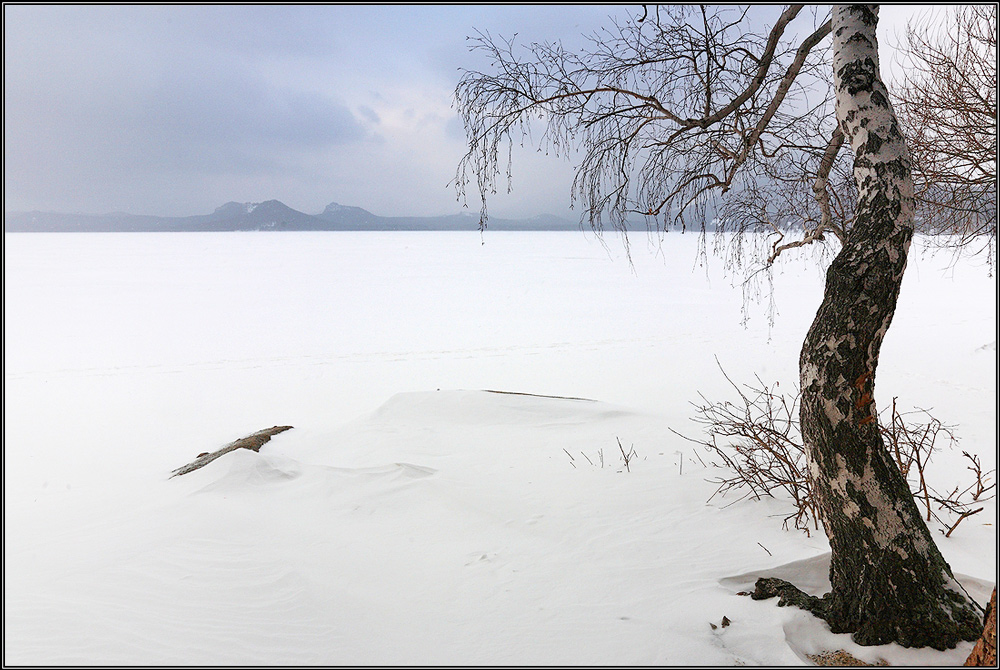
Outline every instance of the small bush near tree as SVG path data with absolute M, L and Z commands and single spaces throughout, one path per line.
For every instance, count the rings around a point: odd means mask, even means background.
M 784 496 L 792 501 L 792 510 L 783 520 L 784 528 L 791 526 L 808 534 L 820 528 L 821 517 L 807 475 L 806 455 L 799 427 L 799 393 L 786 394 L 780 393 L 778 383 L 767 385 L 757 376 L 755 384 L 737 385 L 723 372 L 739 399 L 714 402 L 701 396 L 701 403 L 696 402 L 693 421 L 703 426 L 706 438 L 696 439 L 677 434 L 707 449 L 712 457 L 711 464 L 725 472 L 712 479 L 718 486 L 712 497 L 737 494 L 736 502 L 742 499 Z M 995 471 L 983 471 L 979 456 L 961 451 L 968 463 L 969 475 L 963 483 L 943 491 L 928 482 L 928 465 L 936 452 L 956 449 L 958 442 L 953 427 L 943 423 L 927 410 L 900 411 L 895 397 L 891 406 L 880 412 L 878 422 L 885 444 L 906 480 L 927 522 L 938 521 L 942 533 L 949 536 L 965 518 L 983 510 L 981 503 L 993 497 L 996 484 L 992 479 Z

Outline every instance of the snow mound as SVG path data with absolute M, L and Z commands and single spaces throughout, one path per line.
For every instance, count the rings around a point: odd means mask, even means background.
M 827 552 L 816 556 L 788 563 L 777 567 L 753 571 L 734 576 L 723 578 L 719 580 L 720 585 L 735 592 L 749 592 L 754 590 L 754 586 L 757 579 L 775 577 L 788 581 L 810 595 L 821 596 L 830 590 L 829 571 L 831 554 Z
M 81 497 L 73 514 L 56 508 L 48 519 L 33 513 L 45 534 L 8 552 L 6 589 L 8 662 L 61 664 L 544 665 L 785 665 L 803 662 L 813 652 L 845 649 L 857 657 L 935 663 L 962 661 L 972 645 L 945 653 L 891 649 L 861 650 L 800 611 L 736 595 L 759 576 L 776 575 L 821 592 L 829 560 L 825 541 L 781 530 L 780 523 L 761 520 L 783 511 L 779 501 L 709 503 L 712 472 L 689 455 L 680 469 L 678 445 L 663 419 L 597 401 L 484 391 L 398 393 L 374 411 L 328 435 L 296 430 L 256 452 L 238 449 L 183 477 L 150 481 L 125 505 Z M 625 469 L 618 441 L 637 454 Z
M 302 472 L 301 465 L 290 459 L 270 457 L 247 449 L 237 449 L 222 456 L 198 471 L 203 478 L 222 471 L 212 482 L 202 487 L 200 491 L 232 491 L 244 489 L 248 487 L 274 485 L 289 482 L 298 478 Z
M 194 493 L 221 493 L 228 494 L 253 491 L 258 489 L 286 487 L 296 480 L 304 480 L 304 486 L 309 489 L 325 487 L 331 490 L 342 489 L 350 480 L 377 480 L 389 482 L 425 478 L 437 472 L 432 468 L 406 463 L 394 463 L 381 466 L 358 468 L 342 468 L 319 465 L 305 464 L 290 458 L 243 449 L 238 449 L 224 455 L 201 469 L 190 474 L 192 479 L 208 480 Z
M 453 390 L 449 391 L 400 393 L 393 396 L 371 415 L 372 422 L 410 427 L 422 425 L 464 425 L 474 424 L 489 425 L 531 425 L 581 421 L 622 416 L 625 412 L 593 400 L 526 393 L 488 390 L 478 391 Z

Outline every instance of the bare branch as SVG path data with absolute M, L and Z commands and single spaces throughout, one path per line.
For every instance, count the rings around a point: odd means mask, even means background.
M 994 263 L 996 251 L 997 199 L 997 26 L 996 5 L 966 5 L 952 8 L 941 26 L 940 22 L 909 23 L 905 36 L 906 64 L 904 80 L 892 91 L 898 102 L 899 116 L 913 159 L 913 170 L 920 223 L 927 232 L 954 235 L 946 243 L 956 249 L 971 248 L 974 252 L 985 251 L 989 262 Z
M 515 49 L 514 40 L 495 40 L 484 32 L 472 41 L 473 49 L 486 53 L 492 64 L 491 73 L 465 71 L 456 89 L 456 105 L 467 129 L 468 151 L 457 169 L 454 183 L 461 199 L 471 176 L 476 179 L 483 202 L 482 224 L 486 225 L 486 196 L 495 193 L 502 147 L 508 156 L 516 134 L 523 140 L 542 130 L 533 143 L 565 155 L 578 152 L 579 160 L 572 189 L 572 201 L 584 204 L 584 216 L 594 229 L 602 230 L 606 216 L 615 227 L 625 229 L 628 214 L 640 214 L 658 225 L 706 219 L 711 195 L 743 188 L 762 174 L 760 167 L 776 154 L 785 157 L 786 166 L 802 164 L 791 155 L 807 153 L 820 157 L 823 148 L 812 146 L 812 128 L 828 123 L 830 99 L 828 90 L 817 104 L 809 91 L 816 82 L 827 88 L 827 75 L 815 48 L 831 30 L 828 20 L 811 29 L 805 39 L 797 40 L 789 25 L 803 12 L 800 4 L 785 8 L 766 34 L 758 36 L 746 22 L 747 10 L 677 6 L 657 8 L 655 24 L 647 11 L 592 38 L 590 49 L 570 54 L 558 44 L 533 44 Z
M 696 413 L 692 420 L 703 427 L 706 438 L 694 439 L 673 431 L 676 435 L 706 448 L 715 459 L 711 464 L 726 472 L 711 480 L 718 487 L 711 497 L 738 494 L 734 501 L 783 495 L 791 501 L 793 511 L 784 518 L 784 524 L 808 533 L 819 528 L 819 509 L 807 473 L 805 452 L 799 427 L 799 393 L 780 394 L 777 383 L 766 385 L 757 377 L 753 385 L 737 385 L 719 365 L 723 375 L 736 394 L 736 401 L 711 402 L 702 397 L 702 404 L 694 404 Z M 925 410 L 900 413 L 895 397 L 891 406 L 882 412 L 879 427 L 887 448 L 910 487 L 912 495 L 921 500 L 927 513 L 927 521 L 936 520 L 949 537 L 962 519 L 975 513 L 973 506 L 993 496 L 987 494 L 997 486 L 988 479 L 993 472 L 982 473 L 978 457 L 962 452 L 970 462 L 971 482 L 961 491 L 958 486 L 948 494 L 941 494 L 928 484 L 928 468 L 934 453 L 942 447 L 953 448 L 958 443 L 953 430 Z M 943 518 L 942 513 L 958 519 Z

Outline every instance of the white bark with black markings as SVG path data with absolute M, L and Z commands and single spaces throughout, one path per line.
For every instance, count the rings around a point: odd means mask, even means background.
M 813 485 L 832 550 L 831 593 L 810 608 L 826 619 L 834 632 L 851 632 L 860 644 L 900 643 L 905 646 L 953 647 L 959 640 L 977 638 L 980 614 L 954 581 L 951 570 L 940 554 L 897 466 L 890 458 L 878 430 L 873 393 L 881 344 L 894 314 L 913 232 L 913 189 L 908 152 L 879 73 L 876 37 L 877 7 L 852 5 L 833 9 L 834 69 L 838 123 L 855 156 L 854 174 L 859 196 L 856 217 L 843 248 L 828 270 L 824 300 L 807 335 L 800 355 L 801 423 Z

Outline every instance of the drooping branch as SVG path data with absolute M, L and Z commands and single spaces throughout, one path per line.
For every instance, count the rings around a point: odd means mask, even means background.
M 688 119 L 686 125 L 690 127 L 697 127 L 706 128 L 731 115 L 743 106 L 762 86 L 772 64 L 779 41 L 789 23 L 796 17 L 804 5 L 791 5 L 782 14 L 775 23 L 770 32 L 763 53 L 757 58 L 758 66 L 757 70 L 749 85 L 726 105 L 713 114 L 706 114 L 701 120 Z M 708 23 L 706 18 L 706 37 L 708 34 Z M 811 46 L 805 49 L 807 55 Z
M 751 149 L 757 145 L 762 134 L 786 97 L 789 89 L 801 70 L 811 50 L 831 32 L 831 22 L 827 21 L 801 44 L 796 53 L 796 57 L 782 78 L 775 94 L 750 136 L 744 142 L 744 148 L 731 167 L 724 192 L 728 189 L 736 172 L 750 154 Z
M 842 244 L 845 240 L 844 230 L 834 224 L 830 208 L 830 195 L 828 190 L 829 178 L 836 156 L 843 144 L 844 136 L 841 128 L 837 125 L 824 153 L 813 188 L 815 196 L 821 208 L 822 218 L 819 227 L 835 231 Z
M 817 241 L 822 241 L 826 232 L 832 232 L 843 246 L 846 240 L 846 235 L 844 227 L 836 224 L 830 208 L 829 176 L 838 152 L 843 145 L 844 137 L 842 130 L 838 125 L 833 133 L 821 161 L 816 179 L 812 187 L 815 198 L 820 207 L 821 219 L 812 229 L 806 226 L 803 237 L 797 240 L 782 244 L 784 233 L 775 226 L 777 239 L 772 245 L 770 254 L 767 259 L 766 263 L 769 267 L 781 253 L 790 249 L 802 247 Z
M 466 129 L 469 149 L 459 165 L 454 183 L 461 199 L 470 177 L 475 177 L 483 202 L 481 224 L 486 225 L 486 197 L 496 192 L 502 150 L 506 155 L 509 181 L 512 144 L 542 130 L 535 144 L 560 154 L 580 152 L 571 200 L 583 204 L 588 224 L 600 231 L 606 215 L 615 227 L 625 228 L 628 215 L 640 215 L 662 223 L 694 221 L 707 215 L 706 204 L 712 196 L 746 188 L 773 154 L 823 154 L 807 130 L 828 117 L 829 95 L 817 105 L 806 91 L 814 80 L 823 82 L 816 48 L 830 31 L 829 21 L 822 22 L 800 41 L 789 27 L 802 12 L 802 5 L 785 8 L 765 35 L 757 35 L 745 25 L 745 9 L 732 22 L 724 17 L 732 8 L 710 10 L 681 6 L 658 9 L 655 23 L 648 20 L 648 12 L 591 39 L 591 49 L 571 54 L 559 44 L 534 44 L 517 51 L 513 40 L 495 40 L 486 32 L 473 39 L 473 50 L 486 55 L 494 72 L 465 71 L 456 89 L 456 103 Z

